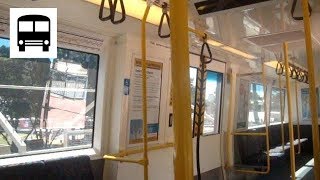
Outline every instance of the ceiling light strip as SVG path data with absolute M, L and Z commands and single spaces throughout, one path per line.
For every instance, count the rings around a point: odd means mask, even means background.
M 126 11 L 127 15 L 141 20 L 143 15 L 142 13 L 146 7 L 147 6 L 146 1 L 138 0 L 123 0 L 126 5 Z M 216 41 L 211 38 L 208 38 L 207 43 L 215 47 L 218 47 L 223 49 L 224 50 L 243 57 L 249 59 L 256 59 L 256 57 L 254 56 L 239 50 L 223 44 L 223 43 Z M 148 17 L 147 22 L 158 26 L 159 24 L 162 13 L 162 9 L 160 7 L 156 6 L 152 6 L 150 10 L 150 13 Z M 205 32 L 198 30 L 190 28 L 189 27 L 189 31 L 194 33 L 200 37 L 204 37 L 205 36 Z M 100 6 L 101 0 L 85 0 L 86 1 Z M 119 5 L 116 9 L 117 12 L 121 11 Z M 104 7 L 109 8 L 107 3 L 106 3 Z

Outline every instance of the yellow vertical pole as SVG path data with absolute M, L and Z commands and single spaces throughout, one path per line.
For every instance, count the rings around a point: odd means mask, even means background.
M 227 139 L 226 150 L 227 148 L 226 157 L 226 167 L 229 168 L 233 165 L 233 159 L 232 161 L 233 155 L 232 156 L 233 152 L 232 150 L 233 144 L 233 138 L 232 134 L 234 126 L 234 120 L 235 120 L 234 116 L 235 112 L 236 96 L 236 89 L 237 75 L 234 67 L 232 67 L 232 71 L 230 75 L 229 74 L 230 79 L 230 83 L 231 89 L 230 87 L 229 107 L 228 105 L 229 113 L 228 118 L 227 135 Z
M 280 96 L 280 110 L 281 126 L 281 131 L 282 147 L 282 151 L 284 151 L 284 138 L 285 140 L 284 135 L 284 113 L 283 104 L 282 89 L 282 79 L 281 75 L 278 75 L 279 84 Z
M 319 155 L 320 151 L 319 150 L 319 139 L 318 118 L 318 111 L 316 94 L 315 79 L 315 75 L 313 55 L 312 46 L 311 32 L 310 21 L 308 6 L 308 0 L 302 0 L 303 14 L 305 38 L 307 56 L 308 74 L 310 94 L 310 109 L 312 121 L 312 134 L 313 144 L 314 166 L 314 176 L 316 180 L 320 179 L 319 171 L 320 173 Z
M 289 71 L 288 53 L 288 46 L 286 42 L 284 42 L 283 45 L 284 57 L 285 63 L 285 67 L 286 85 L 287 94 L 288 104 L 288 112 L 289 130 L 290 149 L 290 153 L 291 175 L 291 179 L 295 180 L 295 157 L 294 140 L 294 136 L 292 118 L 291 100 L 290 83 Z
M 269 134 L 269 122 L 267 114 L 267 82 L 265 75 L 265 65 L 266 64 L 262 63 L 262 81 L 264 89 L 263 94 L 264 92 L 264 118 L 265 124 L 266 138 L 266 142 L 267 160 L 267 168 L 266 173 L 269 173 L 270 171 L 270 151 Z
M 151 5 L 148 4 L 145 10 L 141 25 L 141 39 L 142 59 L 142 91 L 143 107 L 142 105 L 143 113 L 143 149 L 144 169 L 144 180 L 148 180 L 148 146 L 147 127 L 147 81 L 146 68 L 147 64 L 146 59 L 146 21 L 150 8 Z
M 296 97 L 295 95 L 296 104 L 296 108 L 297 124 L 297 130 L 298 146 L 298 153 L 296 154 L 300 154 L 301 152 L 301 143 L 300 128 L 300 122 L 298 102 L 298 84 L 297 86 L 298 82 L 296 80 L 295 83 L 295 93 Z
M 172 83 L 173 107 L 174 129 L 174 141 L 175 153 L 174 162 L 175 180 L 193 180 L 193 163 L 192 142 L 191 119 L 191 104 L 190 89 L 189 66 L 189 57 L 188 24 L 188 1 L 184 0 L 170 0 L 170 15 L 171 19 L 170 23 L 171 33 L 171 63 Z

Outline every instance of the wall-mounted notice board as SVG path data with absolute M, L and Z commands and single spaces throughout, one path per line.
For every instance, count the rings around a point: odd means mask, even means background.
M 161 92 L 162 76 L 163 64 L 155 61 L 148 60 L 147 63 L 147 114 L 148 136 L 148 141 L 158 141 L 159 126 L 160 106 Z M 129 98 L 129 112 L 128 116 L 129 124 L 128 130 L 129 138 L 129 144 L 135 144 L 142 143 L 143 139 L 143 126 L 142 103 L 142 73 L 141 60 L 137 58 L 134 60 L 134 64 L 133 68 L 131 72 L 131 90 Z

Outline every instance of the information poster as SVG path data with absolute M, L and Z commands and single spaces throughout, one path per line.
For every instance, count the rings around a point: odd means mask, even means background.
M 159 124 L 160 104 L 161 95 L 162 73 L 163 64 L 157 62 L 151 61 L 147 61 L 147 111 L 148 141 L 158 141 Z M 143 125 L 142 102 L 142 74 L 141 59 L 134 59 L 134 67 L 132 71 L 131 79 L 131 90 L 129 100 L 129 144 L 135 144 L 143 142 Z
M 238 108 L 237 115 L 237 129 L 247 128 L 245 127 L 247 126 L 249 107 L 248 108 L 249 96 L 249 82 L 248 80 L 240 79 L 239 88 L 239 93 L 237 101 L 237 106 L 238 104 L 237 110 Z

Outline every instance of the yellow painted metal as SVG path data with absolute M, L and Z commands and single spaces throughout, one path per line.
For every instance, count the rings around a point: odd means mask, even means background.
M 188 30 L 193 33 L 202 38 L 206 36 L 206 33 L 202 31 L 195 29 L 189 27 Z
M 291 175 L 291 179 L 295 180 L 296 179 L 295 174 L 295 158 L 294 139 L 294 134 L 292 118 L 291 100 L 290 81 L 289 69 L 288 54 L 288 46 L 286 42 L 283 43 L 284 59 L 285 69 L 286 85 L 288 104 L 288 112 L 289 130 L 290 149 L 290 153 Z
M 150 8 L 151 8 L 151 4 L 148 3 L 148 4 L 145 10 L 141 25 L 141 40 L 142 60 L 141 62 L 142 66 L 142 99 L 143 105 L 142 103 L 143 115 L 143 145 L 144 173 L 144 180 L 148 180 L 148 150 L 147 123 L 147 79 L 146 66 L 147 62 L 146 57 L 146 20 L 148 16 Z
M 146 164 L 145 163 L 145 161 L 143 159 L 137 160 L 126 158 L 119 157 L 106 155 L 102 158 L 109 160 L 123 162 L 134 163 L 142 165 Z
M 170 14 L 171 22 L 170 20 L 171 40 L 171 63 L 173 106 L 174 130 L 174 146 L 175 150 L 174 163 L 175 180 L 193 180 L 193 162 L 191 120 L 191 107 L 189 65 L 189 56 L 188 23 L 188 1 L 182 0 L 170 0 Z
M 280 111 L 281 127 L 281 139 L 282 151 L 285 151 L 284 145 L 285 145 L 284 127 L 284 111 L 283 104 L 282 89 L 282 76 L 280 75 L 278 75 L 279 86 L 280 98 Z
M 308 0 L 302 0 L 303 14 L 304 26 L 305 38 L 307 57 L 308 75 L 310 94 L 310 109 L 312 121 L 312 136 L 313 144 L 314 166 L 314 176 L 316 180 L 320 179 L 320 165 L 319 152 L 320 154 L 319 147 L 319 140 L 318 111 L 317 100 L 315 82 L 315 74 L 314 64 L 312 43 L 311 34 L 311 29 L 309 13 L 308 6 Z
M 252 133 L 240 132 L 236 132 L 231 134 L 234 134 L 232 135 L 239 136 L 265 136 L 268 134 L 266 133 Z
M 232 71 L 230 75 L 230 82 L 231 89 L 230 87 L 230 92 L 229 107 L 228 105 L 229 111 L 228 121 L 227 132 L 227 136 L 226 134 L 227 142 L 226 147 L 227 151 L 226 156 L 226 168 L 230 168 L 231 167 L 233 163 L 232 158 L 232 150 L 233 144 L 232 146 L 233 140 L 232 142 L 233 138 L 232 133 L 234 125 L 234 118 L 233 114 L 235 114 L 236 94 L 236 85 L 237 75 L 234 71 L 234 69 L 232 69 Z
M 264 115 L 265 129 L 265 133 L 233 133 L 234 135 L 238 135 L 257 136 L 265 136 L 266 142 L 266 150 L 267 162 L 267 166 L 265 166 L 266 170 L 266 171 L 249 170 L 237 169 L 234 168 L 235 171 L 244 173 L 253 174 L 268 174 L 270 171 L 270 156 L 269 133 L 269 123 L 267 115 L 266 105 L 267 90 L 266 86 L 265 69 L 265 65 L 263 62 L 262 67 L 262 81 L 264 89 Z
M 298 84 L 297 86 L 298 82 L 296 80 L 295 83 L 295 92 L 296 108 L 297 124 L 297 130 L 298 146 L 298 150 L 297 154 L 300 154 L 301 152 L 301 142 L 300 127 L 300 117 L 299 112 L 298 97 Z
M 112 156 L 121 157 L 123 157 L 135 154 L 143 153 L 143 148 L 139 148 L 141 149 L 136 149 L 120 151 L 120 152 L 116 154 L 112 154 Z M 164 143 L 166 144 L 162 144 L 153 146 L 148 146 L 148 152 L 157 150 L 164 149 L 171 147 L 175 146 L 174 145 L 173 143 Z

